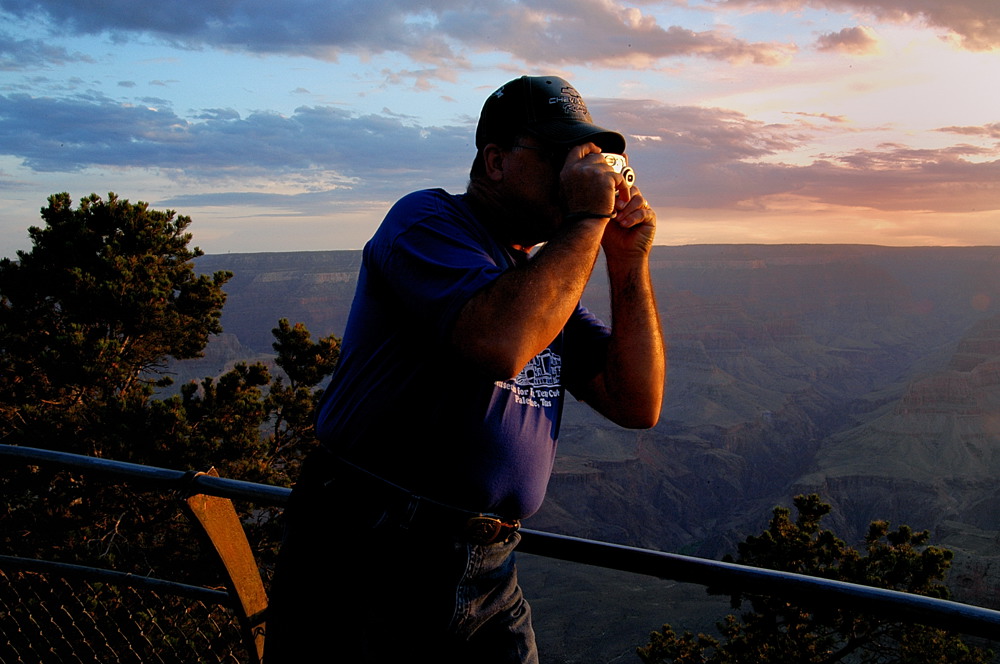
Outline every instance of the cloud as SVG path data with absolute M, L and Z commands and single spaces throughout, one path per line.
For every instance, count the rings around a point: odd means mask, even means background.
M 879 42 L 873 30 L 865 25 L 843 29 L 838 32 L 821 35 L 817 40 L 816 45 L 818 50 L 840 52 L 855 55 L 866 55 L 877 53 L 879 49 Z
M 0 31 L 0 71 L 13 71 L 35 69 L 51 65 L 62 65 L 72 62 L 94 62 L 90 57 L 79 53 L 71 53 L 61 47 L 53 47 L 38 39 L 28 39 L 20 40 Z
M 877 150 L 860 150 L 826 160 L 817 160 L 803 172 L 797 193 L 828 203 L 835 203 L 886 211 L 919 211 L 939 213 L 968 212 L 1000 209 L 1000 159 L 982 162 L 972 161 L 966 157 L 996 156 L 997 152 L 971 146 L 954 146 L 937 149 L 917 149 L 896 145 L 887 145 Z
M 231 120 L 240 120 L 240 115 L 236 110 L 229 108 L 222 109 L 214 108 L 212 109 L 203 109 L 193 115 L 193 118 L 199 120 L 218 120 L 222 121 Z
M 618 67 L 646 67 L 665 57 L 694 56 L 736 63 L 781 64 L 795 51 L 791 44 L 746 42 L 719 30 L 695 31 L 678 26 L 660 26 L 654 17 L 614 0 L 530 0 L 490 3 L 453 0 L 380 0 L 376 2 L 291 0 L 280 3 L 261 3 L 250 0 L 208 0 L 196 3 L 185 0 L 166 0 L 156 3 L 137 3 L 132 0 L 106 0 L 101 11 L 72 0 L 0 0 L 0 8 L 19 18 L 43 20 L 63 30 L 92 34 L 110 34 L 119 39 L 146 33 L 191 47 L 205 46 L 258 53 L 285 53 L 334 60 L 343 53 L 367 55 L 389 52 L 403 53 L 417 62 L 434 65 L 417 78 L 418 85 L 425 85 L 428 78 L 452 68 L 470 68 L 466 51 L 505 52 L 527 63 L 595 63 Z
M 481 3 L 478 8 L 443 14 L 439 25 L 446 33 L 480 51 L 499 49 L 508 52 L 529 63 L 599 63 L 607 66 L 640 67 L 649 66 L 663 58 L 694 56 L 737 63 L 772 65 L 784 63 L 795 49 L 791 44 L 746 42 L 715 29 L 699 32 L 677 26 L 662 27 L 652 15 L 643 15 L 638 9 L 600 0 L 588 0 L 572 3 L 550 0 L 530 3 L 506 3 L 498 6 Z M 489 24 L 492 29 L 486 32 L 476 27 Z
M 435 82 L 440 81 L 456 82 L 458 77 L 454 69 L 443 67 L 415 70 L 406 69 L 395 71 L 385 68 L 380 73 L 384 76 L 387 83 L 398 85 L 412 79 L 412 85 L 414 89 L 426 91 L 435 87 Z
M 40 173 L 72 173 L 95 168 L 108 170 L 145 169 L 174 179 L 178 193 L 166 203 L 174 206 L 251 205 L 302 214 L 357 209 L 424 187 L 462 188 L 474 153 L 472 125 L 424 126 L 413 118 L 388 112 L 362 115 L 326 106 L 301 106 L 289 115 L 261 112 L 243 116 L 229 108 L 205 108 L 186 120 L 167 107 L 128 104 L 92 93 L 60 98 L 0 94 L 0 152 L 19 158 L 24 166 Z M 783 155 L 809 148 L 820 134 L 857 131 L 832 117 L 817 125 L 812 114 L 795 114 L 789 123 L 765 123 L 728 109 L 668 105 L 655 100 L 588 99 L 595 120 L 629 135 L 629 153 L 645 194 L 659 207 L 698 210 L 762 210 L 792 196 L 819 204 L 873 210 L 954 213 L 1000 209 L 1000 148 L 962 144 L 930 149 L 896 143 L 818 155 L 807 165 L 782 163 Z M 945 127 L 939 131 L 966 137 L 996 138 L 1000 133 L 996 123 L 975 127 Z
M 823 113 L 818 113 L 798 112 L 788 111 L 784 114 L 803 117 L 814 118 L 825 120 L 831 123 L 840 124 L 848 122 L 848 119 L 842 115 L 834 115 Z
M 94 94 L 54 99 L 16 94 L 0 97 L 0 152 L 19 158 L 26 167 L 39 172 L 73 172 L 93 167 L 114 169 L 137 168 L 153 170 L 191 184 L 234 183 L 259 178 L 273 184 L 279 181 L 294 189 L 333 187 L 362 196 L 376 195 L 377 187 L 423 186 L 442 173 L 449 179 L 463 178 L 474 155 L 471 127 L 420 127 L 387 115 L 354 115 L 338 109 L 302 106 L 289 116 L 263 112 L 242 117 L 233 109 L 204 109 L 189 120 L 176 115 L 169 107 L 160 108 L 124 103 Z M 455 155 L 468 154 L 468 163 L 456 163 Z
M 983 126 L 955 126 L 939 128 L 937 131 L 962 135 L 973 136 L 981 136 L 993 139 L 1000 139 L 1000 122 L 987 124 Z
M 867 13 L 881 20 L 893 22 L 905 22 L 918 18 L 931 27 L 942 28 L 955 35 L 965 48 L 975 51 L 988 51 L 1000 48 L 1000 3 L 989 0 L 716 0 L 717 6 L 754 7 L 764 10 L 787 11 L 807 6 L 837 11 L 842 10 Z
M 793 195 L 824 204 L 887 211 L 967 212 L 1000 209 L 1000 147 L 988 148 L 964 144 L 933 149 L 921 149 L 893 143 L 836 154 L 822 154 L 806 165 L 781 164 L 783 154 L 811 144 L 817 134 L 837 130 L 837 123 L 817 128 L 806 122 L 767 124 L 730 110 L 672 106 L 652 101 L 596 100 L 589 103 L 593 115 L 604 125 L 615 126 L 627 134 L 643 133 L 644 140 L 630 142 L 629 153 L 645 195 L 659 205 L 696 209 L 750 209 L 766 205 L 776 197 Z M 955 133 L 991 136 L 1000 129 L 993 123 L 982 127 L 948 128 Z M 849 134 L 857 129 L 845 126 L 841 131 Z

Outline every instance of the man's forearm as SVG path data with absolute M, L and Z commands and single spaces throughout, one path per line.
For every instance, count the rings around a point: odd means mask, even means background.
M 608 260 L 608 267 L 611 292 L 612 318 L 612 333 L 605 370 L 595 383 L 595 393 L 591 403 L 599 412 L 620 425 L 633 428 L 648 428 L 654 426 L 658 420 L 661 408 L 666 375 L 666 351 L 647 259 L 624 264 Z

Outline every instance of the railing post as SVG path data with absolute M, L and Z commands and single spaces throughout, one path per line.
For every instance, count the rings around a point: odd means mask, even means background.
M 231 500 L 202 493 L 186 496 L 184 503 L 190 516 L 211 545 L 223 567 L 226 584 L 241 626 L 244 643 L 255 664 L 259 664 L 263 656 L 265 621 L 265 611 L 268 601 L 257 565 L 243 529 Z M 213 467 L 205 473 L 196 474 L 218 477 L 217 471 Z

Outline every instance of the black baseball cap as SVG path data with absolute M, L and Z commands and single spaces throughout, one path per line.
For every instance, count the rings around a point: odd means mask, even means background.
M 517 133 L 523 131 L 546 142 L 567 147 L 590 141 L 595 143 L 605 152 L 622 154 L 625 150 L 626 139 L 619 133 L 608 130 L 594 124 L 582 97 L 572 85 L 562 78 L 551 76 L 523 76 L 505 84 L 490 95 L 483 107 L 476 133 L 476 147 L 481 150 L 488 143 L 513 137 Z

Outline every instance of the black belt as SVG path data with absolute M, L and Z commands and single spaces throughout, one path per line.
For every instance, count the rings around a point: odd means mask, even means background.
M 464 510 L 414 493 L 343 459 L 323 448 L 328 454 L 327 459 L 333 462 L 333 478 L 326 482 L 325 486 L 335 485 L 339 481 L 346 481 L 354 488 L 360 488 L 368 499 L 381 498 L 383 505 L 391 514 L 401 528 L 408 529 L 440 532 L 461 537 L 473 544 L 486 545 L 506 540 L 520 528 L 520 521 L 506 519 L 498 515 Z

